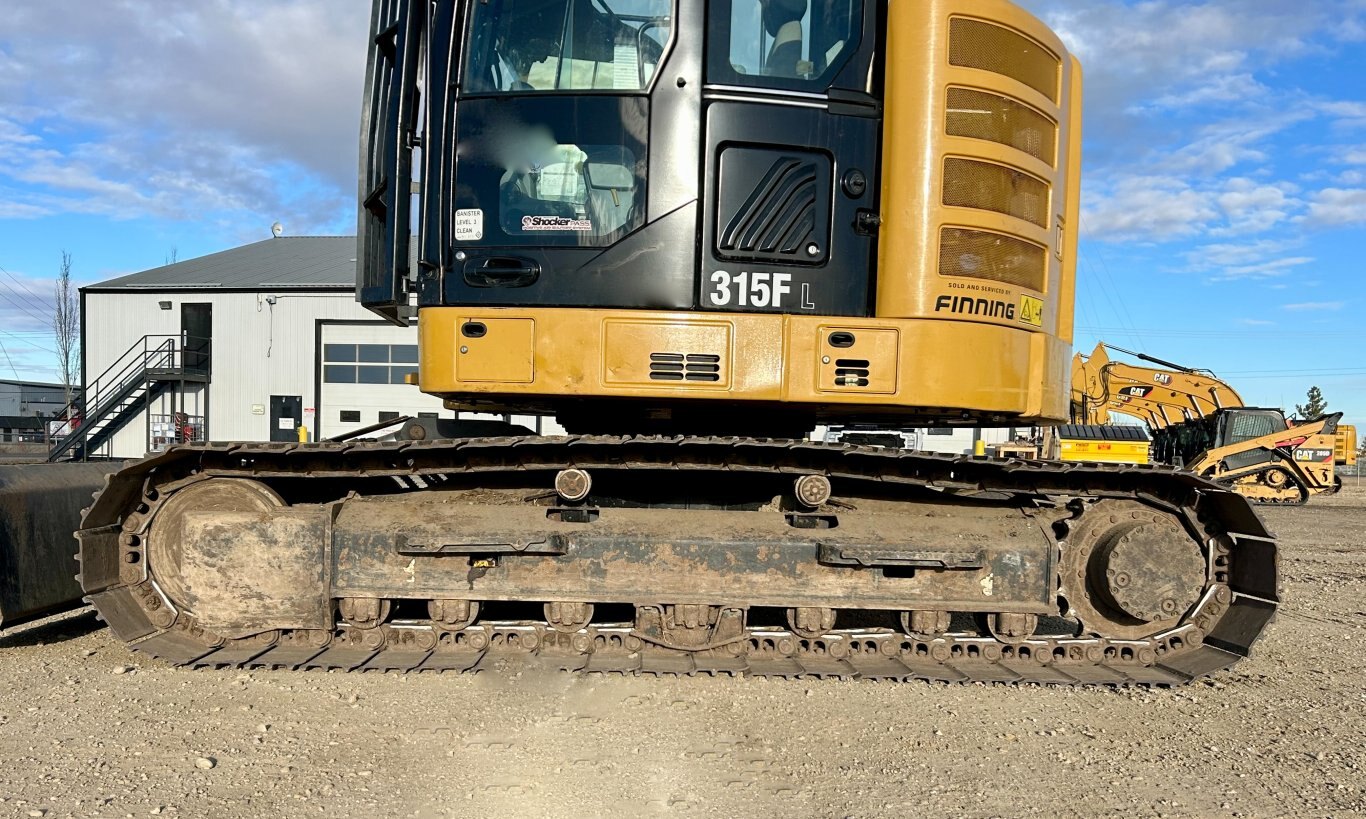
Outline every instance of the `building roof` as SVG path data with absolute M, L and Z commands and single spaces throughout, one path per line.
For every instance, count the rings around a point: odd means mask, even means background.
M 0 416 L 0 429 L 17 430 L 29 429 L 40 430 L 43 428 L 43 420 L 37 417 L 21 416 Z
M 83 287 L 82 291 L 195 290 L 269 290 L 291 288 L 314 289 L 354 289 L 356 280 L 357 241 L 354 236 L 276 237 L 274 238 L 108 280 Z
M 0 379 L 0 385 L 25 387 L 41 390 L 65 390 L 64 385 L 55 383 L 24 380 L 4 379 Z

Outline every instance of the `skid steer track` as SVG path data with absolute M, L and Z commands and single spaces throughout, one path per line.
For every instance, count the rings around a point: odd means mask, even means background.
M 582 672 L 846 677 L 1004 683 L 1177 685 L 1226 667 L 1246 656 L 1278 607 L 1275 542 L 1244 498 L 1210 481 L 1167 468 L 978 459 L 786 440 L 680 437 L 526 437 L 383 443 L 225 444 L 174 447 L 111 475 L 79 530 L 82 587 L 116 636 L 138 651 L 186 667 L 478 671 L 524 661 Z M 243 587 L 230 559 L 217 566 L 225 600 L 183 591 L 199 567 L 174 567 L 189 548 L 165 532 L 204 531 L 216 556 L 242 542 L 294 543 L 290 538 L 252 535 L 278 508 L 288 511 L 289 533 L 318 534 L 317 559 L 276 569 L 267 555 Z M 710 487 L 768 487 L 809 475 L 825 477 L 834 495 L 807 506 L 784 501 L 727 509 L 698 501 Z M 782 544 L 707 531 L 732 519 L 778 522 Z M 545 604 L 545 618 L 478 616 L 480 600 Z M 487 522 L 498 536 L 471 532 L 426 542 L 420 532 L 441 531 L 442 515 Z M 961 591 L 935 606 L 941 582 L 983 588 L 975 620 L 957 614 Z M 893 524 L 893 542 L 850 540 L 874 508 Z M 346 584 L 385 572 L 396 593 L 348 594 Z M 505 536 L 529 511 L 553 531 L 538 537 Z M 553 479 L 568 472 L 593 482 L 573 504 Z M 539 582 L 557 570 L 585 580 L 544 587 L 520 595 L 518 582 Z M 317 587 L 271 592 L 274 576 L 297 577 L 302 571 Z M 920 531 L 935 531 L 947 550 L 904 546 Z M 761 623 L 755 611 L 789 605 L 787 622 Z M 294 591 L 307 600 L 272 621 L 273 593 L 294 606 Z M 899 606 L 875 596 L 897 588 L 918 590 Z M 608 621 L 591 617 L 596 602 L 599 612 L 631 606 L 632 615 Z M 640 521 L 628 546 L 610 520 Z M 1022 601 L 991 611 L 992 599 L 1006 600 L 1013 577 Z M 1170 589 L 1145 592 L 1144 571 Z M 902 629 L 875 619 L 900 609 Z M 234 492 L 270 501 L 234 506 Z M 640 582 L 639 592 L 623 595 L 620 577 Z M 240 622 L 222 612 L 257 611 Z

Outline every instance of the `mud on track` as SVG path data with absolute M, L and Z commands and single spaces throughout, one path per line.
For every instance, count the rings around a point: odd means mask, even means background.
M 1176 690 L 1057 689 L 761 679 L 575 677 L 507 668 L 501 676 L 182 671 L 132 656 L 86 612 L 0 633 L 0 817 L 55 816 L 586 816 L 777 814 L 792 816 L 1086 816 L 1117 812 L 1127 815 L 1349 815 L 1366 809 L 1366 492 L 1350 483 L 1343 494 L 1301 508 L 1260 510 L 1281 539 L 1284 607 L 1251 659 L 1204 682 Z

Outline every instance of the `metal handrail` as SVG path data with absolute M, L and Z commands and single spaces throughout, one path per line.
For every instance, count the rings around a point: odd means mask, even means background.
M 207 377 L 211 376 L 210 339 L 182 334 L 147 334 L 134 343 L 91 383 L 73 392 L 73 398 L 56 417 L 67 421 L 68 431 L 50 442 L 50 458 L 70 448 L 79 440 L 88 439 L 92 432 L 101 432 L 113 411 L 122 406 L 135 385 L 148 381 L 148 370 L 182 371 L 191 369 Z M 187 366 L 187 354 L 201 357 L 193 368 Z M 191 351 L 189 342 L 199 342 Z

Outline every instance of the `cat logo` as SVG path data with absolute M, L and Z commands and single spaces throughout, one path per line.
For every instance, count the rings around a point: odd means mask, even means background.
M 1153 388 L 1146 386 L 1132 386 L 1120 389 L 1120 394 L 1127 398 L 1146 398 L 1152 392 Z
M 1156 373 L 1154 376 L 1154 380 L 1158 383 L 1164 385 L 1169 385 L 1172 381 L 1171 375 L 1166 373 Z
M 1319 462 L 1327 463 L 1332 459 L 1333 455 L 1332 450 L 1328 449 L 1296 449 L 1294 452 L 1294 459 L 1298 462 L 1318 463 Z

